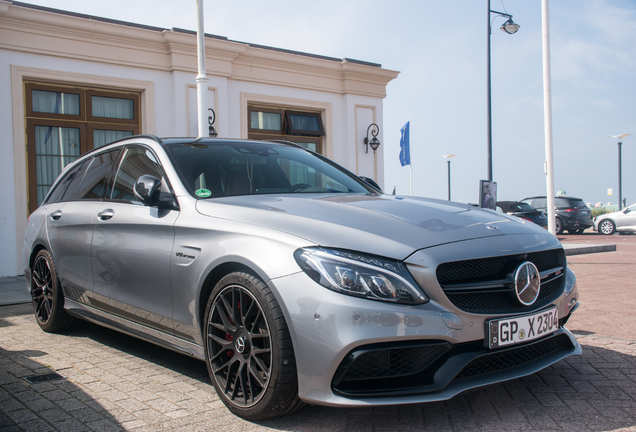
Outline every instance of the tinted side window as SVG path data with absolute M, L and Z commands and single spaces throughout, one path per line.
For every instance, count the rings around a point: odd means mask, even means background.
M 80 186 L 85 173 L 90 163 L 90 159 L 82 163 L 79 170 L 75 174 L 62 198 L 62 201 L 67 201 L 76 200 L 77 198 Z
M 117 150 L 100 154 L 93 158 L 85 174 L 80 186 L 77 198 L 89 200 L 96 199 L 102 199 L 105 195 L 110 179 L 114 163 L 118 158 L 120 150 Z
M 534 203 L 533 207 L 536 208 L 547 208 L 547 199 L 545 198 L 539 198 L 535 200 Z
M 133 191 L 134 184 L 139 177 L 143 175 L 151 175 L 160 179 L 162 175 L 157 162 L 153 154 L 148 150 L 141 148 L 130 148 L 127 151 L 117 173 L 112 193 L 111 198 L 115 200 L 136 201 Z
M 63 201 L 63 197 L 65 193 L 74 180 L 79 177 L 81 181 L 81 175 L 78 176 L 78 173 L 82 167 L 86 162 L 79 164 L 69 171 L 50 194 L 46 202 L 49 203 L 54 203 L 58 202 Z
M 556 198 L 555 200 L 555 204 L 557 208 L 567 208 L 571 207 L 570 202 L 568 199 L 560 198 Z

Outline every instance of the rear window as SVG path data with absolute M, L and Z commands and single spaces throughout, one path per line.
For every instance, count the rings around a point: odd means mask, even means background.
M 578 199 L 572 199 L 568 201 L 570 201 L 570 205 L 574 207 L 582 208 L 586 208 L 587 207 L 585 203 L 582 200 Z
M 556 197 L 555 202 L 556 207 L 561 208 L 575 208 L 573 207 L 581 208 L 585 208 L 586 204 L 580 199 L 557 198 Z
M 515 211 L 531 211 L 535 210 L 533 207 L 528 204 L 524 203 L 518 203 L 518 204 L 511 206 L 511 209 Z

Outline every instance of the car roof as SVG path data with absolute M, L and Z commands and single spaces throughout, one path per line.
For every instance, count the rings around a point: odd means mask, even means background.
M 238 143 L 242 142 L 249 143 L 259 142 L 264 143 L 269 143 L 304 149 L 303 147 L 294 142 L 282 140 L 256 140 L 246 139 L 224 138 L 211 138 L 173 137 L 161 138 L 155 135 L 149 134 L 141 134 L 139 135 L 132 135 L 109 143 L 101 147 L 95 148 L 81 155 L 83 157 L 103 150 L 108 146 L 119 144 L 124 144 L 129 141 L 142 138 L 152 140 L 163 146 L 170 144 L 195 144 L 193 143 L 209 144 L 229 142 L 234 142 Z
M 575 197 L 571 196 L 555 196 L 555 198 L 571 199 L 582 200 L 582 198 Z M 546 198 L 545 194 L 544 196 L 535 196 L 527 197 L 521 200 L 521 201 L 530 200 L 528 199 Z

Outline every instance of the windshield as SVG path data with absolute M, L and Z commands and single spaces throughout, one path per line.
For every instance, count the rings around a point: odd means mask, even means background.
M 166 148 L 172 157 L 184 183 L 192 194 L 200 198 L 209 198 L 257 194 L 305 193 L 377 193 L 352 174 L 314 154 L 303 149 L 290 146 L 264 142 L 237 142 L 231 142 L 168 144 Z

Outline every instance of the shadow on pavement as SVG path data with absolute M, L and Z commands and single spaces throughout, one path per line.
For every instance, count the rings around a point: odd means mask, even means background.
M 592 332 L 579 332 L 578 336 L 583 347 L 583 355 L 566 359 L 537 374 L 465 393 L 445 402 L 369 408 L 337 408 L 309 406 L 284 417 L 255 423 L 263 427 L 285 431 L 345 430 L 349 431 L 390 430 L 520 430 L 525 429 L 548 430 L 559 429 L 581 431 L 585 430 L 600 431 L 636 426 L 636 359 L 633 341 L 619 341 L 617 348 L 628 345 L 627 353 L 597 345 L 598 340 L 604 343 L 611 339 L 593 336 Z M 119 333 L 88 323 L 73 336 L 85 337 L 203 382 L 210 383 L 204 363 Z
M 44 381 L 31 384 L 24 379 L 33 376 L 40 378 L 43 374 L 50 374 L 56 371 L 38 361 L 38 358 L 47 356 L 46 352 L 35 350 L 24 350 L 12 351 L 0 346 L 0 426 L 1 430 L 16 430 L 37 431 L 60 430 L 72 431 L 77 430 L 122 430 L 118 421 L 103 407 L 81 389 L 63 376 L 64 370 L 59 371 L 63 378 L 50 381 Z M 4 323 L 0 322 L 0 326 L 4 327 Z

